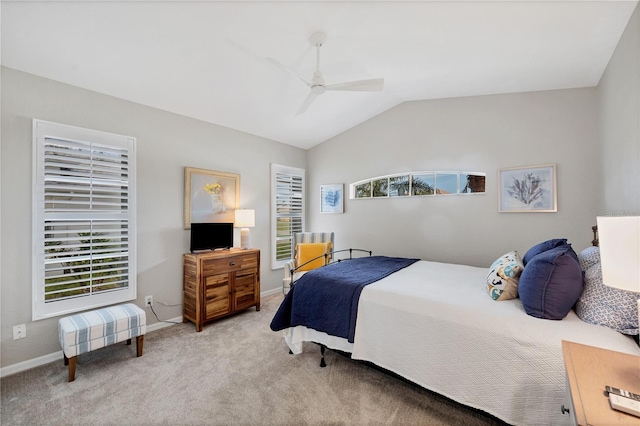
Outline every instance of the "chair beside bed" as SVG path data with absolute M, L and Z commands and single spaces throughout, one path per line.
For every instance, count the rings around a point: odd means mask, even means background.
M 327 264 L 330 259 L 323 259 L 318 256 L 330 254 L 334 246 L 334 232 L 301 232 L 299 233 L 294 233 L 292 245 L 294 254 L 293 259 L 287 262 L 284 267 L 283 290 L 283 295 L 288 292 L 292 282 L 300 278 L 305 272 Z M 298 268 L 302 265 L 313 259 L 317 260 L 316 262 L 308 263 L 308 267 L 301 270 Z

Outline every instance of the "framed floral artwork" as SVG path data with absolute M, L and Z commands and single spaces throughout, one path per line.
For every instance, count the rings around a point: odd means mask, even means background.
M 234 223 L 234 211 L 238 207 L 239 199 L 240 175 L 236 174 L 189 167 L 185 167 L 184 171 L 185 175 L 184 210 L 184 229 L 190 229 L 192 223 L 219 222 Z
M 498 178 L 499 186 L 499 212 L 557 212 L 556 164 L 547 164 L 545 165 L 500 169 Z
M 344 197 L 343 184 L 328 184 L 326 185 L 321 185 L 320 193 L 321 195 L 321 213 L 343 213 L 344 203 Z

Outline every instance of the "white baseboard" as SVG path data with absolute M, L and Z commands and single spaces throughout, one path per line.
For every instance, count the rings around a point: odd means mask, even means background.
M 274 294 L 278 294 L 278 293 L 282 294 L 282 288 L 280 287 L 274 289 L 265 291 L 266 292 L 261 292 L 261 298 L 267 296 L 273 295 Z
M 56 352 L 21 362 L 0 368 L 0 377 L 3 377 L 11 375 L 50 363 L 58 361 L 61 363 L 63 362 L 63 352 L 61 350 Z M 174 325 L 174 324 L 166 322 L 158 322 L 146 327 L 146 333 Z M 181 316 L 168 320 L 169 321 L 182 323 L 182 316 Z
M 50 363 L 57 361 L 63 362 L 63 352 L 61 350 L 56 352 L 21 362 L 0 368 L 0 378 L 11 375 Z M 182 323 L 182 316 L 167 320 L 168 322 L 157 322 L 146 327 L 146 332 L 150 332 L 175 325 L 172 323 Z M 276 288 L 261 293 L 261 297 L 270 296 L 270 295 L 279 293 L 283 290 L 280 288 Z
M 180 316 L 171 319 L 165 320 L 166 322 L 160 321 L 146 327 L 146 332 L 156 331 L 157 330 L 169 327 L 175 325 L 174 323 L 182 323 L 184 317 Z
M 57 361 L 63 364 L 63 353 L 61 349 L 60 351 L 29 360 L 7 366 L 0 369 L 0 377 L 4 377 L 34 368 L 43 365 Z

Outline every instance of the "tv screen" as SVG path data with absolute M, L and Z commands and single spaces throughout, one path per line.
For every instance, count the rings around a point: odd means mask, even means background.
M 231 248 L 233 245 L 233 223 L 192 223 L 191 228 L 190 251 L 192 252 L 202 250 L 211 250 L 223 248 Z

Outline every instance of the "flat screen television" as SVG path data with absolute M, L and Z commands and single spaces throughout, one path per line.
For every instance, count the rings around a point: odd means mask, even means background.
M 233 223 L 191 223 L 190 252 L 206 250 L 225 249 L 233 247 Z

